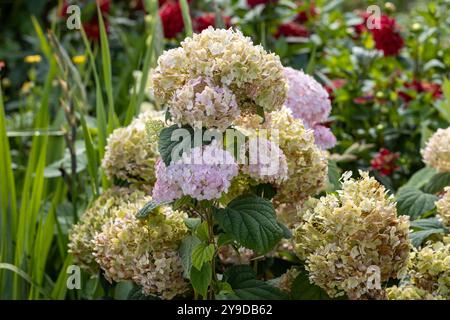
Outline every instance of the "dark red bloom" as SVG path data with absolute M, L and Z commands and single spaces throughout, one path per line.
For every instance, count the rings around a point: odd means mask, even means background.
M 374 28 L 370 30 L 374 39 L 376 48 L 383 51 L 385 56 L 397 56 L 404 45 L 404 41 L 397 29 L 396 23 L 395 19 L 392 19 L 385 15 L 382 15 L 380 21 L 380 28 Z
M 68 4 L 67 0 L 63 0 L 63 1 L 60 7 L 58 7 L 57 15 L 59 18 L 63 18 L 67 17 L 67 9 L 69 5 Z
M 299 22 L 300 23 L 304 23 L 317 16 L 318 12 L 313 2 L 308 5 L 310 6 L 305 9 L 300 11 L 297 15 L 295 19 L 295 21 Z M 299 2 L 299 6 L 303 6 L 303 2 Z
M 365 31 L 367 31 L 367 21 L 370 16 L 370 13 L 366 12 L 363 12 L 358 15 L 363 19 L 363 22 L 359 24 L 354 26 L 356 32 L 358 36 Z
M 184 29 L 184 25 L 181 8 L 180 4 L 177 2 L 166 2 L 159 10 L 159 14 L 162 22 L 164 34 L 165 38 L 173 38 Z
M 261 4 L 275 3 L 279 0 L 247 0 L 247 4 L 248 6 L 253 8 L 254 7 Z
M 203 15 L 195 17 L 193 20 L 193 25 L 195 32 L 199 33 L 200 32 L 205 29 L 206 29 L 210 26 L 216 27 L 215 26 L 215 13 L 204 13 Z M 231 18 L 227 16 L 223 16 L 223 20 L 226 28 L 229 28 L 231 25 Z
M 96 10 L 92 17 L 89 21 L 83 21 L 82 24 L 88 38 L 97 41 L 100 39 L 100 28 L 98 18 Z M 110 0 L 97 0 L 103 19 L 106 31 L 109 32 L 109 25 L 107 17 L 107 13 L 109 12 L 110 8 Z
M 414 98 L 411 94 L 407 92 L 409 90 L 415 91 L 416 92 L 420 94 L 421 93 L 431 93 L 432 97 L 438 99 L 442 97 L 442 89 L 440 85 L 436 83 L 432 83 L 421 81 L 423 82 L 416 80 L 418 79 L 414 79 L 412 82 L 408 82 L 404 84 L 404 87 L 408 90 L 406 91 L 400 91 L 399 90 L 398 95 L 407 103 L 408 103 Z
M 384 176 L 388 176 L 392 174 L 392 173 L 400 168 L 396 163 L 396 162 L 400 155 L 399 153 L 394 153 L 385 148 L 381 148 L 380 150 L 371 161 L 371 168 L 380 172 Z
M 282 24 L 278 27 L 277 33 L 276 31 L 275 37 L 278 38 L 281 36 L 290 37 L 308 37 L 309 35 L 308 29 L 304 26 L 294 22 L 290 22 Z
M 365 104 L 373 101 L 374 96 L 367 95 L 369 96 L 362 96 L 354 98 L 353 101 L 356 104 Z

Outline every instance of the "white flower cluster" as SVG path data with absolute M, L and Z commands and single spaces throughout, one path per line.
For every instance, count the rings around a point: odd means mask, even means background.
M 450 172 L 450 127 L 444 129 L 438 129 L 427 142 L 425 148 L 421 151 L 423 158 L 424 163 L 431 167 L 432 167 L 441 172 Z

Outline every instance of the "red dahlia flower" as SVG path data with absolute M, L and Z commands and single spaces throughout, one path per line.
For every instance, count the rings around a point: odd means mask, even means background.
M 305 9 L 300 11 L 297 15 L 295 19 L 295 21 L 300 23 L 304 23 L 308 21 L 312 18 L 316 17 L 318 13 L 317 9 L 314 4 L 315 3 L 310 3 L 308 7 Z M 301 2 L 299 2 L 299 6 L 301 6 L 304 4 Z
M 383 51 L 385 56 L 394 56 L 398 55 L 404 44 L 404 41 L 401 36 L 397 30 L 396 22 L 395 19 L 392 19 L 385 15 L 382 15 L 380 23 L 380 29 L 375 28 L 370 30 L 374 39 L 376 48 Z
M 422 82 L 415 79 L 411 82 L 408 82 L 404 84 L 405 89 L 413 90 L 418 93 L 431 93 L 432 97 L 438 99 L 442 97 L 442 89 L 440 85 L 436 83 L 431 83 L 422 81 Z M 406 103 L 409 103 L 413 98 L 408 92 L 404 91 L 399 91 L 398 94 Z
M 399 153 L 393 153 L 387 149 L 381 148 L 380 150 L 371 161 L 371 168 L 380 172 L 384 176 L 388 176 L 392 174 L 392 173 L 400 168 L 396 163 L 396 162 L 400 155 Z
M 162 22 L 164 34 L 165 38 L 173 38 L 184 29 L 184 25 L 181 8 L 179 2 L 165 2 L 159 10 L 159 14 Z
M 290 22 L 282 24 L 278 27 L 277 33 L 276 31 L 275 37 L 278 38 L 281 36 L 290 37 L 308 37 L 309 33 L 307 28 L 304 26 L 294 22 Z
M 205 13 L 202 15 L 194 18 L 193 20 L 193 24 L 195 32 L 199 33 L 203 30 L 209 28 L 207 27 L 211 26 L 215 27 L 215 14 L 213 13 Z M 223 16 L 224 23 L 226 28 L 229 28 L 231 25 L 231 18 L 227 16 Z

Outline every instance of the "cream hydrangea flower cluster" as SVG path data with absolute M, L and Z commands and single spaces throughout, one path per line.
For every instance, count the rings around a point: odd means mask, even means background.
M 127 181 L 131 183 L 141 182 L 151 185 L 155 182 L 155 165 L 158 155 L 157 144 L 157 140 L 152 140 L 148 133 L 148 127 L 158 128 L 162 129 L 164 122 L 164 117 L 161 112 L 153 111 L 147 111 L 131 122 L 129 126 L 115 129 L 108 138 L 104 157 L 102 161 L 102 166 L 107 176 L 111 179 L 115 178 Z
M 447 228 L 450 229 L 450 186 L 448 186 L 444 188 L 444 193 L 441 199 L 436 202 L 437 211 L 441 220 L 442 220 L 442 224 Z
M 336 194 L 330 194 L 319 199 L 315 207 L 299 214 L 300 223 L 295 230 L 294 235 L 295 248 L 298 256 L 306 261 L 306 268 L 309 272 L 310 280 L 325 290 L 332 298 L 345 294 L 351 299 L 372 298 L 384 298 L 384 293 L 380 284 L 391 278 L 398 278 L 404 275 L 407 267 L 410 245 L 408 237 L 409 229 L 409 222 L 406 216 L 397 217 L 396 206 L 390 197 L 387 197 L 385 188 L 373 178 L 369 177 L 367 172 L 360 172 L 362 178 L 358 180 L 350 179 L 350 174 L 344 174 L 342 181 L 342 189 Z
M 249 37 L 244 37 L 240 31 L 209 28 L 186 39 L 181 43 L 181 47 L 166 51 L 158 60 L 158 64 L 151 76 L 153 93 L 158 102 L 169 106 L 169 111 L 176 121 L 187 122 L 205 120 L 209 127 L 225 128 L 230 125 L 238 112 L 254 112 L 260 108 L 268 112 L 277 109 L 283 104 L 286 97 L 287 87 L 281 63 L 279 57 L 274 54 L 266 52 L 261 45 L 254 45 Z M 205 92 L 202 84 L 198 90 L 192 86 L 192 81 L 198 81 L 208 84 Z M 225 108 L 227 101 L 229 106 Z M 238 109 L 235 108 L 236 101 Z
M 277 287 L 283 291 L 290 293 L 291 291 L 292 286 L 295 280 L 300 273 L 300 272 L 301 271 L 294 267 L 293 267 L 289 269 L 280 277 Z
M 390 287 L 386 289 L 388 298 L 394 300 L 412 300 L 416 299 L 425 300 L 450 300 L 450 237 L 444 237 L 442 242 L 429 243 L 420 250 L 414 249 L 411 254 L 408 273 L 405 281 L 399 286 Z
M 441 172 L 450 172 L 450 127 L 444 129 L 438 129 L 427 142 L 425 148 L 421 151 L 423 158 L 424 163 L 431 167 L 432 167 Z
M 170 299 L 189 290 L 188 282 L 183 278 L 183 270 L 180 257 L 177 251 L 182 239 L 189 233 L 183 221 L 188 215 L 179 211 L 174 211 L 169 207 L 160 207 L 146 219 L 140 220 L 135 217 L 137 211 L 142 208 L 145 202 L 134 202 L 118 208 L 113 214 L 114 218 L 107 221 L 93 239 L 94 257 L 104 271 L 106 278 L 110 281 L 132 280 L 142 287 L 143 293 L 157 295 L 165 299 Z
M 72 254 L 74 263 L 94 275 L 98 270 L 98 265 L 95 261 L 93 254 L 94 248 L 93 240 L 96 234 L 101 231 L 102 226 L 113 217 L 114 213 L 121 207 L 130 203 L 145 204 L 150 198 L 145 196 L 144 192 L 124 188 L 114 187 L 106 191 L 98 198 L 94 202 L 85 212 L 78 223 L 74 225 L 69 234 L 68 252 Z
M 327 121 L 331 111 L 331 102 L 328 93 L 323 86 L 318 83 L 314 78 L 300 71 L 289 67 L 285 67 L 284 71 L 288 84 L 288 93 L 285 105 L 291 110 L 294 117 L 303 120 L 306 127 L 314 130 L 315 141 L 318 146 L 323 149 L 332 148 L 336 143 L 336 139 L 330 129 L 322 125 L 323 122 Z

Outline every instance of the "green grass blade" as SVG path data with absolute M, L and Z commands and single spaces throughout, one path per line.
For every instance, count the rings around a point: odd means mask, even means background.
M 40 42 L 40 46 L 42 51 L 46 57 L 50 62 L 51 58 L 51 51 L 50 46 L 44 34 L 44 33 L 37 20 L 33 15 L 31 18 L 31 20 L 34 28 Z
M 117 117 L 115 113 L 114 105 L 113 90 L 112 79 L 111 60 L 107 34 L 101 11 L 100 10 L 99 6 L 97 6 L 97 11 L 100 29 L 100 41 L 102 62 L 103 78 L 104 84 L 105 86 L 108 104 L 108 120 L 107 133 L 109 134 L 119 125 Z
M 183 21 L 184 23 L 185 33 L 187 37 L 192 36 L 193 32 L 192 23 L 189 10 L 189 6 L 187 0 L 180 0 L 180 2 L 182 13 Z
M 57 300 L 63 300 L 65 297 L 67 290 L 67 277 L 68 279 L 67 269 L 72 263 L 72 257 L 71 255 L 67 255 L 56 282 L 54 287 L 51 293 L 51 298 Z
M 88 171 L 90 175 L 92 184 L 93 192 L 96 197 L 99 193 L 98 180 L 98 166 L 97 159 L 93 142 L 92 138 L 90 133 L 83 113 L 80 113 L 80 120 L 82 127 L 83 133 L 83 137 L 85 142 L 86 152 L 88 160 Z
M 7 136 L 5 116 L 2 89 L 0 85 L 0 178 L 1 176 L 0 190 L 0 261 L 9 262 L 13 262 L 13 238 L 16 233 L 17 223 L 16 189 L 12 165 L 9 140 Z M 10 283 L 11 277 L 0 270 L 0 299 L 6 298 L 6 286 Z

